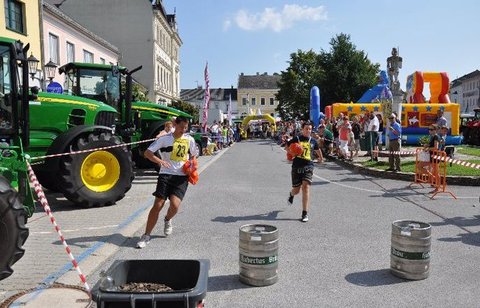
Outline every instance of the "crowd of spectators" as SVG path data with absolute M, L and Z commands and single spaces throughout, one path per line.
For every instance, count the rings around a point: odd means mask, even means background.
M 348 116 L 341 113 L 336 117 L 321 119 L 318 128 L 312 133 L 312 137 L 316 139 L 321 149 L 323 156 L 328 159 L 339 159 L 351 161 L 359 155 L 361 137 L 366 139 L 367 153 L 363 156 L 370 156 L 374 161 L 378 161 L 378 151 L 382 151 L 382 136 L 386 123 L 383 119 L 381 114 L 367 111 L 362 114 Z M 261 138 L 272 138 L 283 147 L 292 138 L 300 134 L 303 120 L 277 121 L 276 126 L 268 122 L 252 121 L 244 128 L 239 122 L 232 125 L 215 121 L 207 130 L 202 139 L 203 155 L 211 155 L 235 142 L 239 142 L 244 138 L 250 139 Z M 438 119 L 438 126 L 440 135 L 440 127 L 446 127 L 446 121 L 442 114 L 439 110 Z M 389 121 L 395 121 L 395 127 L 401 127 L 398 116 L 395 112 L 389 117 Z M 391 164 L 392 169 L 399 170 L 398 158 L 394 157 L 395 164 Z M 399 139 L 401 136 L 384 136 L 390 140 Z
M 383 131 L 383 120 L 380 114 L 376 114 L 367 111 L 364 114 L 347 116 L 341 113 L 337 117 L 321 119 L 318 128 L 311 136 L 316 139 L 320 146 L 323 156 L 328 159 L 334 159 L 351 160 L 359 155 L 360 147 L 360 139 L 368 132 L 371 137 L 372 147 L 373 151 L 369 151 L 364 156 L 372 156 L 374 160 L 378 160 L 378 156 L 377 152 L 381 143 L 381 136 L 379 132 Z M 304 121 L 295 121 L 279 122 L 277 125 L 277 132 L 273 135 L 279 145 L 284 146 L 288 140 L 300 133 L 300 127 Z

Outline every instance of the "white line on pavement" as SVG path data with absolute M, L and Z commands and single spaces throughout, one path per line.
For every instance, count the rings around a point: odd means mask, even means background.
M 348 185 L 336 182 L 331 181 L 325 178 L 319 176 L 314 173 L 313 176 L 321 180 L 331 184 L 337 185 L 343 187 L 362 191 L 380 194 L 384 194 L 389 191 L 374 190 L 366 189 Z M 456 196 L 458 200 L 459 199 L 477 199 L 480 197 L 476 196 Z M 442 199 L 447 198 L 452 198 L 449 196 L 435 196 Z

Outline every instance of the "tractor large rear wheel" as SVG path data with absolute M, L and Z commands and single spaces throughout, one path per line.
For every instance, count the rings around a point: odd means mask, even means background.
M 22 247 L 27 238 L 29 233 L 25 225 L 27 214 L 19 200 L 16 190 L 11 187 L 9 183 L 4 177 L 0 176 L 0 280 L 5 279 L 13 273 L 11 266 L 24 255 L 24 250 Z
M 39 182 L 42 186 L 42 187 L 47 189 L 52 192 L 57 192 L 61 191 L 60 187 L 59 186 L 58 180 L 54 173 L 52 175 L 52 172 L 47 170 L 35 170 L 34 168 L 35 174 Z
M 131 154 L 125 146 L 108 149 L 67 156 L 63 159 L 60 168 L 60 186 L 65 197 L 73 203 L 86 207 L 110 205 L 123 198 L 126 192 L 131 188 L 134 177 Z M 73 150 L 86 150 L 117 145 L 121 144 L 119 138 L 109 133 L 91 133 L 85 138 L 80 138 L 76 144 L 72 146 Z

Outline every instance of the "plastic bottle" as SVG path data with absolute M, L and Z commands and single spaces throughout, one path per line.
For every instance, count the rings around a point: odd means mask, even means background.
M 107 275 L 105 271 L 101 271 L 100 276 L 100 290 L 109 292 L 116 291 L 116 288 L 114 280 L 111 276 Z

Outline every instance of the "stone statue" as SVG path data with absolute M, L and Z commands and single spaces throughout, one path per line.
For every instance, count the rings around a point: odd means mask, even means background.
M 392 48 L 391 56 L 387 58 L 387 68 L 389 80 L 389 85 L 391 90 L 395 92 L 400 90 L 400 84 L 398 80 L 399 69 L 402 68 L 402 57 L 398 56 L 398 52 L 396 48 Z

